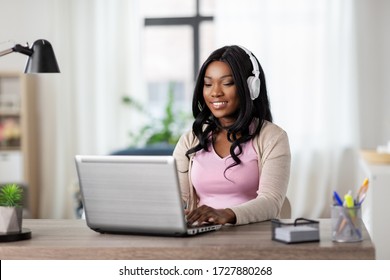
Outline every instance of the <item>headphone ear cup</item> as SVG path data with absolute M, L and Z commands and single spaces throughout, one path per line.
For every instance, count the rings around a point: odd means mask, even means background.
M 247 80 L 248 86 L 250 93 L 251 98 L 252 100 L 256 99 L 259 95 L 260 91 L 260 87 L 261 83 L 259 78 L 253 76 L 249 76 Z

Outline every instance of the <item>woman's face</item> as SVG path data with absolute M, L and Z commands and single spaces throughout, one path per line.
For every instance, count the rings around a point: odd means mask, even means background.
M 208 65 L 205 73 L 204 80 L 203 94 L 206 104 L 212 113 L 219 121 L 222 126 L 228 126 L 234 123 L 236 113 L 239 107 L 239 98 L 237 94 L 237 91 L 229 65 L 224 62 L 218 61 L 214 61 Z

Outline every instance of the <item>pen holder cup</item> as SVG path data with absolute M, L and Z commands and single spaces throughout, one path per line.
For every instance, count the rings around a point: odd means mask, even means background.
M 331 210 L 332 232 L 332 240 L 336 242 L 357 242 L 363 240 L 362 231 L 362 226 L 361 207 L 357 206 L 350 208 L 345 207 L 336 205 L 332 205 Z

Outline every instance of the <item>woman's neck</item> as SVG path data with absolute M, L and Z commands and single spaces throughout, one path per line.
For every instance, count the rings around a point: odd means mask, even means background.
M 230 118 L 218 118 L 220 119 L 216 119 L 216 123 L 218 128 L 222 130 L 227 130 L 235 123 L 236 119 Z

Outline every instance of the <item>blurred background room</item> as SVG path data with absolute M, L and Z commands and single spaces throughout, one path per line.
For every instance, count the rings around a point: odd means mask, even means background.
M 0 51 L 16 44 L 32 43 L 38 39 L 47 39 L 53 46 L 61 72 L 60 74 L 29 74 L 24 79 L 30 115 L 24 119 L 31 133 L 24 141 L 30 140 L 33 157 L 22 157 L 23 167 L 33 170 L 34 183 L 25 182 L 29 198 L 31 218 L 77 218 L 76 208 L 77 178 L 74 160 L 76 154 L 110 154 L 130 147 L 145 147 L 154 131 L 164 129 L 162 119 L 170 118 L 169 127 L 174 144 L 177 135 L 190 128 L 191 100 L 195 77 L 199 66 L 214 49 L 231 44 L 243 45 L 254 53 L 264 68 L 275 123 L 285 129 L 289 136 L 292 154 L 292 168 L 288 193 L 292 206 L 292 217 L 329 218 L 333 189 L 343 193 L 357 188 L 363 179 L 360 150 L 373 149 L 390 141 L 390 80 L 388 76 L 390 72 L 390 32 L 390 1 L 384 0 L 133 0 L 2 0 L 0 12 Z M 0 57 L 0 97 L 8 87 L 6 78 L 9 73 L 22 73 L 27 59 L 24 55 L 15 53 Z M 0 147 L 1 156 L 0 184 L 7 180 L 5 154 L 10 151 L 4 145 Z M 0 127 L 17 127 L 10 117 L 0 115 Z M 21 178 L 9 179 L 23 181 L 23 174 Z

